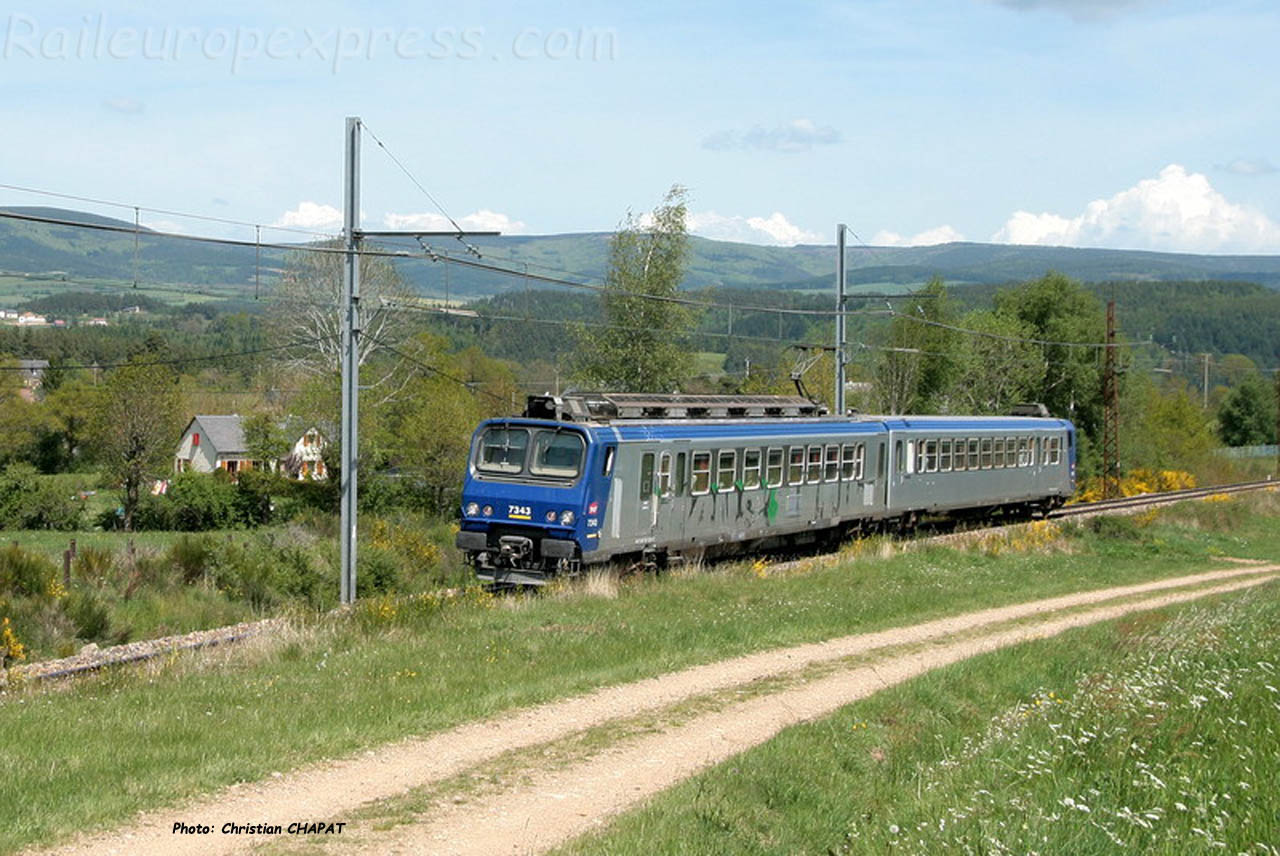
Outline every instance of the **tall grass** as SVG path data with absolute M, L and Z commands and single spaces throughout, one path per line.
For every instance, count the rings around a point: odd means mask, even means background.
M 989 655 L 920 677 L 818 722 L 788 730 L 774 740 L 673 789 L 599 834 L 571 843 L 562 852 L 626 854 L 695 853 L 1153 853 L 1212 852 L 1274 854 L 1280 851 L 1280 665 L 1280 585 L 1274 585 L 1204 603 L 1146 614 Z
M 183 658 L 176 667 L 156 673 L 121 670 L 54 693 L 26 687 L 0 696 L 0 736 L 7 774 L 0 778 L 0 851 L 124 820 L 139 809 L 164 805 L 238 781 L 254 780 L 307 762 L 344 755 L 410 734 L 424 734 L 510 709 L 744 653 L 898 625 L 995 605 L 1203 570 L 1213 555 L 1273 556 L 1280 552 L 1280 530 L 1272 517 L 1245 510 L 1229 531 L 1193 529 L 1150 520 L 1131 538 L 1111 540 L 1082 527 L 1064 527 L 1058 538 L 1071 546 L 1067 557 L 1057 547 L 992 554 L 980 550 L 916 549 L 879 559 L 880 541 L 852 562 L 758 575 L 749 565 L 719 566 L 710 572 L 585 583 L 559 597 L 495 598 L 473 590 L 452 596 L 428 592 L 405 598 L 378 596 L 362 601 L 355 610 L 314 623 L 285 642 L 215 659 Z

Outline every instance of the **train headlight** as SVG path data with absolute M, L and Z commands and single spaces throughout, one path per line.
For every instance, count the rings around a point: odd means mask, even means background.
M 492 506 L 486 504 L 482 509 L 483 515 L 487 517 L 491 516 L 493 512 Z
M 474 502 L 469 502 L 464 509 L 466 517 L 474 517 L 480 514 L 480 507 L 478 503 Z
M 569 526 L 574 523 L 576 516 L 574 510 L 564 510 L 560 516 L 560 523 L 565 526 Z
M 548 523 L 554 523 L 556 519 L 556 512 L 553 510 L 548 510 L 545 515 L 545 518 Z

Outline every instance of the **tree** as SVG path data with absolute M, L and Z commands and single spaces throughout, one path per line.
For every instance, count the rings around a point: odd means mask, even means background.
M 1103 308 L 1096 297 L 1076 282 L 1058 273 L 1050 272 L 1041 278 L 996 295 L 996 313 L 1016 318 L 1025 325 L 1032 338 L 1053 343 L 1039 346 L 1044 373 L 1036 393 L 1036 400 L 1044 404 L 1054 416 L 1072 419 L 1080 428 L 1096 438 L 1100 436 L 1102 414 L 1101 385 L 1097 348 L 1073 347 L 1063 343 L 1102 343 L 1105 337 L 1105 318 Z
M 610 242 L 609 265 L 602 301 L 606 327 L 579 330 L 573 372 L 582 383 L 615 391 L 665 393 L 678 389 L 692 371 L 692 352 L 684 340 L 692 325 L 693 315 L 687 307 L 665 299 L 676 295 L 683 278 L 688 254 L 685 188 L 675 184 L 648 218 L 640 220 L 629 212 Z
M 943 325 L 952 321 L 946 288 L 941 279 L 935 277 L 921 291 L 917 300 L 906 302 L 889 326 L 887 337 L 882 341 L 874 372 L 877 403 L 886 413 L 893 414 L 936 410 L 941 408 L 946 391 L 955 368 L 951 352 L 956 334 Z
M 243 423 L 246 446 L 252 460 L 261 462 L 274 469 L 275 464 L 287 455 L 291 447 L 290 439 L 279 422 L 271 413 L 261 412 L 247 416 Z
M 289 367 L 306 374 L 333 376 L 341 371 L 343 352 L 341 332 L 343 324 L 343 254 L 334 251 L 343 245 L 332 240 L 319 246 L 323 251 L 300 250 L 288 255 L 280 282 L 275 286 L 271 325 L 281 344 L 298 343 L 288 354 Z M 359 256 L 360 283 L 358 361 L 361 368 L 361 387 L 375 391 L 374 402 L 392 399 L 408 377 L 401 360 L 393 359 L 374 365 L 373 355 L 399 345 L 413 328 L 411 314 L 393 304 L 411 299 L 412 293 L 388 259 L 369 255 Z
M 133 518 L 145 489 L 149 483 L 172 469 L 172 456 L 180 437 L 184 412 L 182 395 L 173 368 L 154 362 L 155 354 L 143 352 L 124 366 L 112 370 L 108 375 L 93 420 L 94 441 L 105 469 L 121 486 L 124 513 L 123 524 L 126 530 L 133 529 Z
M 1271 390 L 1261 376 L 1256 373 L 1245 378 L 1227 397 L 1217 414 L 1220 437 L 1229 446 L 1263 445 L 1273 441 L 1276 427 L 1276 402 Z
M 954 381 L 947 395 L 951 412 L 982 414 L 1007 414 L 1013 405 L 1030 400 L 1042 384 L 1045 369 L 1037 346 L 1022 340 L 1032 336 L 1029 325 L 1014 318 L 980 310 L 965 316 L 958 325 L 964 328 L 993 335 L 987 336 L 967 336 L 956 344 L 958 354 Z

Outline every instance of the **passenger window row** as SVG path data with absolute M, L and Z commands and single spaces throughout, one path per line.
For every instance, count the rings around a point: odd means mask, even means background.
M 915 446 L 914 472 L 925 473 L 1012 468 L 1035 466 L 1038 460 L 1047 465 L 1059 465 L 1061 461 L 1062 438 L 1057 436 L 1045 438 L 1031 436 L 970 438 L 964 437 L 916 440 L 908 443 Z M 899 466 L 903 463 L 899 454 Z
M 699 451 L 691 453 L 690 495 L 725 492 L 740 489 L 744 491 L 793 485 L 861 481 L 865 473 L 866 443 L 820 444 L 777 447 Z M 680 495 L 682 488 L 683 462 L 684 452 L 676 456 L 681 475 L 671 490 L 659 490 L 662 496 Z M 642 462 L 642 496 L 645 481 Z M 670 453 L 662 453 L 660 458 L 671 458 Z

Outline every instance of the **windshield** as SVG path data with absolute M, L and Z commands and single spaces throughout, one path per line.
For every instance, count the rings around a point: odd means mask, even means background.
M 530 471 L 536 475 L 564 478 L 575 478 L 580 472 L 584 449 L 584 441 L 577 433 L 540 431 L 536 437 Z
M 515 474 L 523 471 L 529 439 L 529 432 L 524 429 L 494 427 L 487 430 L 482 437 L 479 446 L 476 465 L 479 470 L 496 473 Z
M 581 435 L 573 431 L 555 430 L 532 430 L 524 428 L 494 426 L 488 429 L 481 436 L 476 453 L 475 465 L 477 470 L 484 473 L 511 475 L 526 473 L 544 478 L 573 479 L 580 475 L 585 454 L 585 441 Z M 529 454 L 530 439 L 533 447 Z

